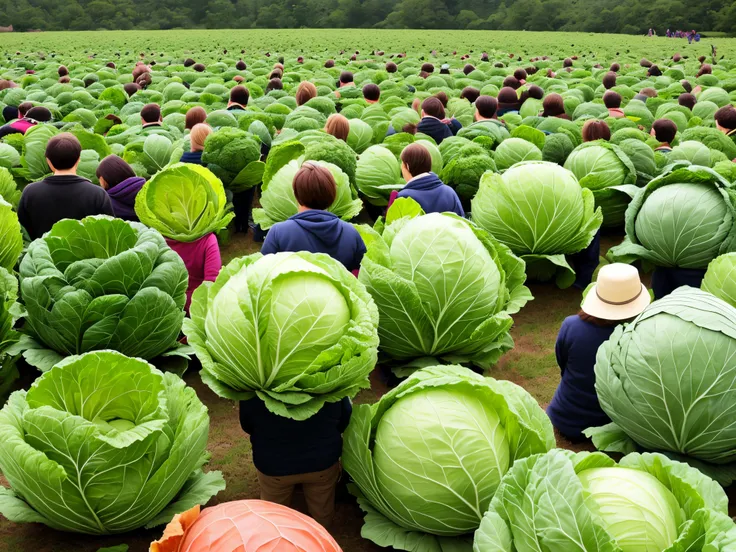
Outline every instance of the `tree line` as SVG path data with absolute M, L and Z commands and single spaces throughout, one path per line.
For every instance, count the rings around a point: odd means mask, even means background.
M 731 0 L 659 0 L 655 2 L 636 0 L 154 0 L 0 0 L 0 26 L 13 25 L 16 31 L 38 29 L 46 31 L 57 30 L 209 28 L 381 28 L 558 31 L 576 31 L 644 34 L 653 26 L 662 36 L 667 28 L 736 33 L 736 3 Z

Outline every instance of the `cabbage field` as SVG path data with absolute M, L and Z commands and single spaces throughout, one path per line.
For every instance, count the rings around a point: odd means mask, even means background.
M 724 107 L 736 105 L 736 39 L 686 40 L 575 33 L 343 30 L 299 30 L 0 33 L 0 111 L 27 102 L 49 109 L 53 120 L 0 139 L 0 485 L 0 551 L 66 552 L 147 551 L 174 516 L 198 505 L 259 498 L 259 485 L 249 441 L 239 425 L 237 401 L 257 398 L 272 414 L 301 421 L 347 396 L 355 404 L 344 442 L 335 522 L 328 530 L 345 552 L 409 551 L 416 552 L 736 552 L 736 492 L 736 134 L 715 121 Z M 561 378 L 554 345 L 562 321 L 579 311 L 584 291 L 576 258 L 600 238 L 600 264 L 635 263 L 647 285 L 653 269 L 701 275 L 701 288 L 682 287 L 652 304 L 599 348 L 595 370 L 597 394 L 611 424 L 587 429 L 583 443 L 572 443 L 554 430 L 545 411 Z M 51 173 L 44 154 L 48 141 L 66 131 L 83 146 L 78 174 L 97 184 L 100 160 L 118 154 L 146 181 L 134 202 L 139 223 L 101 216 L 59 221 L 39 239 L 30 240 L 16 215 L 24 187 Z M 270 229 L 298 212 L 291 181 L 306 161 L 328 168 L 337 186 L 330 212 L 355 225 L 367 247 L 357 278 L 329 256 L 304 252 L 260 255 L 254 231 L 236 232 L 231 200 L 256 187 L 251 228 Z M 433 172 L 456 191 L 468 216 L 423 212 L 418 203 L 391 195 L 404 186 L 399 155 L 414 142 L 429 150 Z M 193 242 L 214 232 L 224 261 L 218 277 L 187 296 L 188 269 L 170 243 Z M 439 144 L 427 134 L 410 132 L 421 118 L 414 101 L 445 95 L 447 115 L 463 128 Z M 475 107 L 464 97 L 469 91 L 496 98 L 515 72 L 526 101 L 497 120 L 475 121 Z M 199 106 L 213 130 L 204 143 L 201 166 L 178 162 L 191 143 L 185 115 Z M 649 132 L 656 121 L 667 120 L 677 129 L 669 151 Z M 327 119 L 338 112 L 350 121 L 345 141 L 323 132 Z M 251 92 L 247 110 L 228 111 L 229 91 L 240 83 Z M 143 129 L 140 109 L 152 102 L 161 106 L 162 126 Z M 587 121 L 606 121 L 611 140 L 583 141 Z M 544 98 L 559 93 L 564 117 L 542 116 Z M 602 101 L 609 88 L 622 97 L 621 116 L 613 117 Z M 317 95 L 298 106 L 297 89 L 304 80 L 315 84 Z M 367 103 L 360 89 L 370 83 L 381 89 L 380 103 Z M 351 71 L 356 87 L 337 87 L 343 71 Z M 685 93 L 693 93 L 694 107 L 680 105 Z M 297 492 L 294 507 L 305 512 L 304 498 Z

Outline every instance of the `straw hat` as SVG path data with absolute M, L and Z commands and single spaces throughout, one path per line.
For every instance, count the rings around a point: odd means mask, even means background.
M 597 318 L 609 320 L 625 320 L 637 316 L 650 304 L 651 300 L 648 290 L 641 282 L 638 271 L 635 267 L 620 263 L 615 263 L 601 267 L 596 283 L 588 292 L 581 307 L 584 312 Z

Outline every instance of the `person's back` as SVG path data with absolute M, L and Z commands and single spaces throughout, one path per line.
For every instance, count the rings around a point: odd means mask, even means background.
M 81 152 L 79 141 L 72 134 L 62 133 L 49 140 L 46 149 L 46 158 L 53 174 L 41 181 L 30 184 L 24 188 L 18 207 L 18 217 L 20 222 L 27 231 L 31 239 L 39 238 L 60 220 L 68 218 L 80 220 L 88 216 L 101 214 L 115 216 L 109 196 L 103 188 L 92 183 L 88 180 L 76 175 L 76 169 L 79 163 Z
M 34 107 L 31 104 L 26 103 L 19 105 L 19 118 L 0 127 L 0 138 L 12 134 L 19 133 L 25 135 L 29 129 L 41 123 L 50 121 L 52 117 L 50 111 L 46 108 L 42 106 Z
M 210 233 L 192 242 L 183 242 L 166 238 L 167 243 L 183 260 L 188 272 L 188 283 L 186 294 L 185 312 L 189 312 L 193 292 L 205 281 L 215 281 L 222 267 L 221 256 L 217 239 L 215 233 Z
M 445 117 L 445 110 L 441 100 L 435 97 L 429 97 L 422 102 L 421 107 L 421 119 L 417 126 L 417 132 L 428 135 L 433 138 L 437 145 L 440 145 L 443 140 L 453 136 L 453 131 L 450 126 L 442 121 Z

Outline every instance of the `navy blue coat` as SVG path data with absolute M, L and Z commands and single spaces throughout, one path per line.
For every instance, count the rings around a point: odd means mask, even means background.
M 453 212 L 462 217 L 466 216 L 456 191 L 443 183 L 435 173 L 428 173 L 427 175 L 410 181 L 404 187 L 398 194 L 398 197 L 410 197 L 419 203 L 425 213 L 444 212 Z
M 190 151 L 183 153 L 181 159 L 180 157 L 180 162 L 201 165 L 203 165 L 201 158 L 202 156 L 202 151 Z
M 592 281 L 593 275 L 600 262 L 600 238 L 601 232 L 600 228 L 591 242 L 584 250 L 569 256 L 569 261 L 576 273 L 575 287 L 584 290 Z
M 452 137 L 454 135 L 449 125 L 434 117 L 423 117 L 417 126 L 417 132 L 428 135 L 433 138 L 437 145 L 440 145 L 442 141 L 446 138 Z
M 336 403 L 326 403 L 318 413 L 304 421 L 299 421 L 279 416 L 268 411 L 262 400 L 257 397 L 240 403 L 240 421 L 242 429 L 250 435 L 253 454 L 253 462 L 258 470 L 268 476 L 279 477 L 322 471 L 331 467 L 339 460 L 342 450 L 342 434 L 348 425 L 352 412 L 352 405 L 347 397 Z
M 575 439 L 581 438 L 583 429 L 605 425 L 611 421 L 601 408 L 595 389 L 595 377 L 594 370 L 596 354 L 600 345 L 610 338 L 616 326 L 600 326 L 584 321 L 576 314 L 565 319 L 559 332 L 555 347 L 557 362 L 561 370 L 561 381 L 550 404 L 547 409 L 547 413 L 552 423 L 563 435 Z
M 461 123 L 456 119 L 455 118 L 451 118 L 449 123 L 448 124 L 449 127 L 453 135 L 457 135 L 457 134 L 463 127 Z
M 651 284 L 655 299 L 660 299 L 669 294 L 679 287 L 684 286 L 688 286 L 696 288 L 700 288 L 703 279 L 706 272 L 706 269 L 694 269 L 674 268 L 656 267 L 652 275 Z
M 365 245 L 357 230 L 350 224 L 343 221 L 332 213 L 320 210 L 307 210 L 291 217 L 285 221 L 274 225 L 269 231 L 261 249 L 261 254 L 269 254 L 287 251 L 293 252 L 300 251 L 306 251 L 314 253 L 326 253 L 343 264 L 350 271 L 358 270 L 366 249 Z

